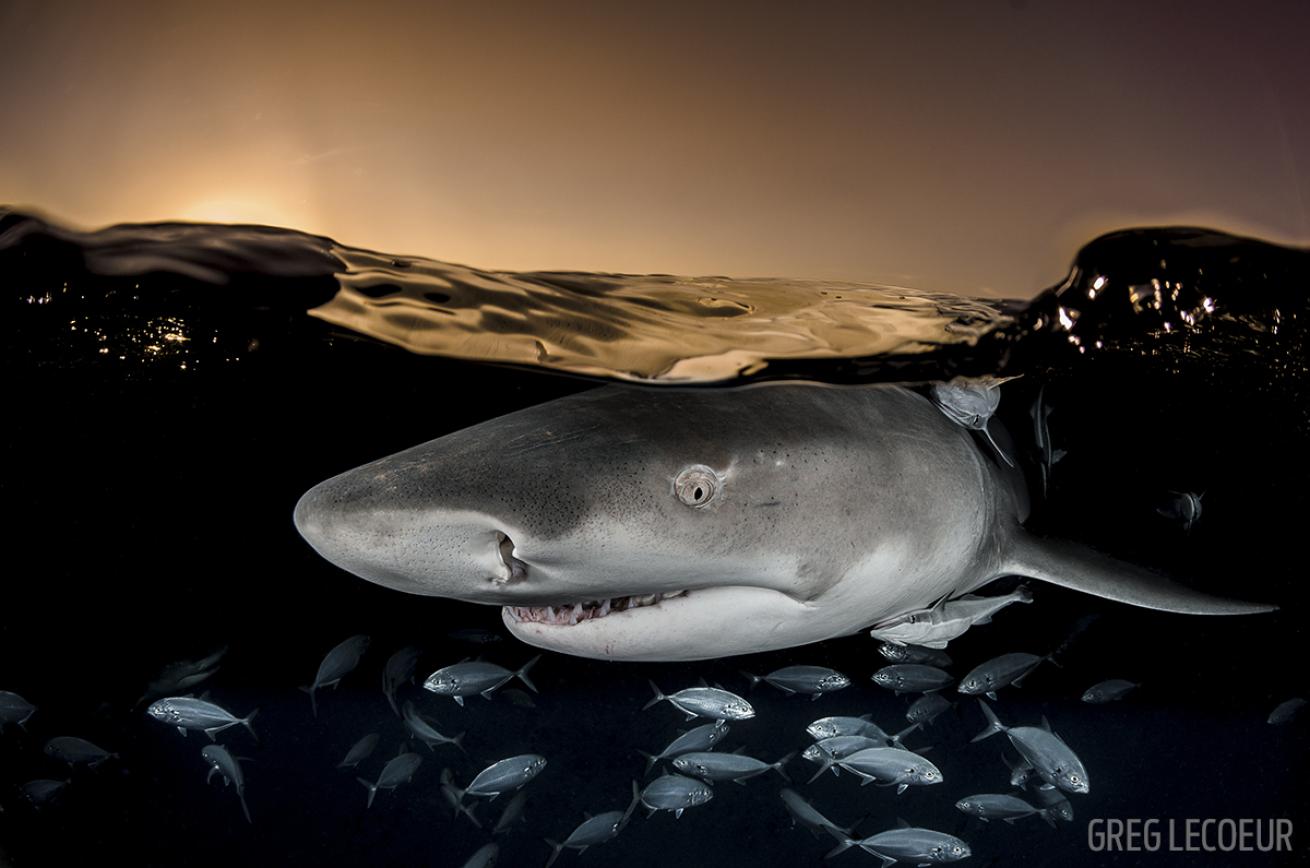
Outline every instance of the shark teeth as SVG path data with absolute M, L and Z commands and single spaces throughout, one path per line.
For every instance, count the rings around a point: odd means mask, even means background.
M 674 592 L 640 595 L 632 595 L 558 606 L 541 606 L 537 607 L 517 606 L 505 607 L 515 621 L 570 626 L 588 620 L 605 617 L 612 613 L 656 605 L 661 601 L 685 595 L 687 590 Z

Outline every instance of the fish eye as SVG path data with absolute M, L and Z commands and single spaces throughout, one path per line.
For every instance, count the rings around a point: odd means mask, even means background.
M 718 474 L 706 465 L 693 465 L 683 469 L 674 480 L 674 493 L 684 505 L 694 508 L 702 508 L 708 506 L 718 495 L 722 482 Z

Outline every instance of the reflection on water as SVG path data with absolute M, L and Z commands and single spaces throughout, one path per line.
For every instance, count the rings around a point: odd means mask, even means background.
M 685 728 L 673 708 L 649 709 L 648 677 L 670 692 L 705 680 L 747 693 L 749 673 L 820 664 L 849 675 L 851 686 L 813 702 L 764 688 L 749 695 L 758 717 L 736 725 L 722 746 L 770 762 L 807 745 L 806 728 L 819 717 L 868 715 L 890 734 L 921 710 L 869 680 L 882 663 L 866 634 L 766 655 L 685 665 L 617 665 L 547 654 L 531 676 L 541 695 L 512 690 L 460 706 L 393 679 L 391 697 L 466 746 L 404 747 L 412 733 L 384 693 L 387 654 L 417 646 L 419 676 L 476 654 L 512 670 L 525 662 L 525 648 L 498 636 L 494 609 L 391 593 L 338 571 L 306 550 L 290 520 L 297 497 L 328 474 L 589 384 L 533 372 L 544 368 L 636 380 L 658 377 L 918 381 L 959 373 L 1008 379 L 994 417 L 1013 437 L 997 444 L 1034 478 L 1032 532 L 1080 541 L 1216 592 L 1281 602 L 1282 612 L 1257 618 L 1187 618 L 1131 609 L 1050 588 L 950 642 L 955 677 L 996 655 L 1056 649 L 1090 610 L 1101 618 L 1060 661 L 1001 694 L 994 713 L 1008 726 L 1050 720 L 1096 781 L 1066 825 L 983 823 L 963 816 L 955 801 L 1007 789 L 1007 738 L 969 742 L 986 722 L 979 707 L 950 691 L 921 736 L 945 780 L 901 794 L 827 774 L 813 783 L 798 759 L 791 802 L 774 774 L 715 790 L 714 801 L 683 816 L 634 817 L 615 841 L 585 858 L 634 866 L 818 864 L 835 842 L 789 826 L 788 813 L 812 809 L 864 836 L 890 829 L 897 817 L 968 841 L 974 865 L 1144 865 L 1140 854 L 1091 854 L 1087 822 L 1111 817 L 1249 817 L 1294 819 L 1300 845 L 1307 819 L 1304 718 L 1269 725 L 1270 710 L 1307 690 L 1296 661 L 1307 640 L 1300 547 L 1310 482 L 1306 432 L 1307 253 L 1214 233 L 1173 229 L 1117 233 L 1086 246 L 1066 283 L 1022 306 L 819 284 L 588 275 L 504 275 L 347 249 L 329 240 L 278 229 L 179 225 L 120 227 L 86 235 L 0 211 L 0 284 L 5 290 L 5 373 L 14 405 L 6 435 L 5 493 L 12 510 L 0 620 L 1 687 L 38 707 L 0 735 L 0 844 L 17 865 L 75 864 L 122 855 L 138 864 L 460 864 L 489 841 L 501 807 L 477 806 L 480 830 L 446 802 L 441 774 L 463 786 L 493 760 L 537 751 L 549 760 L 512 831 L 496 836 L 504 864 L 542 864 L 585 811 L 623 809 L 646 768 L 638 751 L 659 752 Z M 141 703 L 161 689 L 201 692 L 243 717 L 257 708 L 258 743 L 240 726 L 219 735 L 241 757 L 254 826 L 247 826 L 234 791 L 206 783 L 202 744 L 148 718 Z M 354 633 L 373 636 L 374 648 L 313 713 L 303 692 L 327 650 Z M 374 780 L 403 748 L 425 757 L 411 784 L 379 794 L 371 810 L 356 776 Z M 43 752 L 48 738 L 79 736 L 121 758 L 72 771 Z M 1150 864 L 1276 864 L 1268 854 L 1175 859 L 1160 852 Z M 1080 696 L 1110 678 L 1141 685 L 1117 701 L 1092 706 Z M 62 785 L 54 804 L 36 810 L 21 786 L 46 779 Z M 377 750 L 352 771 L 336 765 L 372 733 Z M 407 341 L 433 352 L 512 364 L 513 369 L 418 355 Z M 1160 505 L 1192 492 L 1205 509 L 1165 514 Z M 349 300 L 359 321 L 345 325 L 322 318 Z M 638 333 L 653 345 L 649 356 L 632 357 Z

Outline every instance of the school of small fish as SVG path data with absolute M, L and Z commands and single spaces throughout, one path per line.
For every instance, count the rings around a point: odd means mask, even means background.
M 1055 666 L 1070 642 L 1045 655 L 1013 651 L 979 663 L 958 679 L 947 671 L 955 662 L 941 649 L 885 640 L 877 648 L 884 661 L 869 678 L 875 686 L 917 697 L 906 706 L 904 726 L 883 729 L 872 713 L 815 716 L 794 750 L 772 761 L 748 754 L 744 747 L 719 749 L 735 730 L 758 726 L 756 705 L 731 689 L 702 682 L 667 693 L 651 681 L 652 696 L 641 711 L 666 703 L 692 724 L 653 752 L 633 747 L 645 766 L 633 762 L 630 799 L 544 840 L 543 863 L 549 868 L 569 851 L 579 853 L 617 840 L 640 806 L 649 818 L 665 811 L 677 818 L 723 795 L 725 786 L 771 775 L 783 779 L 780 800 L 788 816 L 818 838 L 833 838 L 829 859 L 854 848 L 879 858 L 883 865 L 952 862 L 971 856 L 970 844 L 955 835 L 898 821 L 895 826 L 866 819 L 845 827 L 833 821 L 796 789 L 789 768 L 799 756 L 816 767 L 806 786 L 828 774 L 891 789 L 898 796 L 912 787 L 945 790 L 943 772 L 923 754 L 929 746 L 911 747 L 942 714 L 975 706 L 985 724 L 974 743 L 1003 734 L 1009 746 L 999 753 L 1007 772 L 998 769 L 996 792 L 951 795 L 958 811 L 977 820 L 1015 824 L 1034 816 L 1053 826 L 1074 820 L 1070 797 L 1090 792 L 1090 775 L 1075 751 L 1046 720 L 1004 722 L 993 706 L 1000 690 L 1018 687 L 1045 662 Z M 433 705 L 449 697 L 460 710 L 471 696 L 491 700 L 512 680 L 538 694 L 530 674 L 540 655 L 513 669 L 479 659 L 450 663 L 417 680 L 423 650 L 412 646 L 393 652 L 382 667 L 381 694 L 408 734 L 382 761 L 374 761 L 382 739 L 375 731 L 359 737 L 336 766 L 353 771 L 366 793 L 359 810 L 374 811 L 378 796 L 412 786 L 426 759 L 446 763 L 465 754 L 462 731 L 455 733 L 399 693 L 409 691 Z M 253 708 L 243 715 L 187 689 L 213 677 L 227 648 L 195 660 L 169 664 L 149 685 L 137 708 L 184 738 L 193 730 L 208 736 L 197 757 L 208 770 L 205 784 L 217 776 L 231 791 L 246 823 L 253 823 L 242 756 L 233 752 L 233 738 L 257 745 Z M 463 819 L 492 837 L 510 834 L 523 820 L 529 784 L 549 766 L 547 757 L 535 752 L 476 761 L 483 768 L 461 784 L 447 764 L 437 786 L 456 823 Z M 78 778 L 124 758 L 78 735 L 56 735 L 45 740 L 43 752 L 60 772 L 18 784 L 17 790 L 37 810 L 58 802 Z M 764 683 L 787 696 L 821 701 L 853 686 L 849 676 L 824 666 L 792 665 L 764 674 L 742 672 L 751 690 Z M 322 691 L 353 675 L 369 651 L 369 637 L 356 634 L 328 650 L 309 686 L 308 716 L 318 717 Z M 12 726 L 28 733 L 40 709 L 17 693 L 0 689 L 0 735 Z M 1091 705 L 1122 701 L 1142 685 L 1114 677 L 1088 687 L 1080 698 Z M 1277 705 L 1267 723 L 1288 726 L 1307 701 L 1295 696 Z M 464 866 L 493 866 L 501 851 L 493 839 L 469 856 Z M 498 637 L 483 631 L 457 631 L 458 640 L 489 647 Z M 478 816 L 478 808 L 506 795 L 496 822 Z M 367 776 L 358 770 L 371 762 L 376 771 Z

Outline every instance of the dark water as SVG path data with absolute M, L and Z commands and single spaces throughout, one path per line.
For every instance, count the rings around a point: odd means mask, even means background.
M 478 652 L 515 669 L 535 652 L 509 638 L 481 648 L 449 639 L 451 629 L 500 626 L 497 609 L 397 594 L 361 581 L 320 560 L 295 534 L 290 511 L 303 490 L 338 471 L 506 412 L 593 385 L 549 370 L 635 380 L 773 378 L 922 383 L 957 374 L 1009 376 L 999 412 L 1032 479 L 1034 531 L 1081 540 L 1209 590 L 1281 604 L 1276 615 L 1204 619 L 1151 613 L 1036 584 L 1037 599 L 950 643 L 956 676 L 995 653 L 1053 650 L 1085 615 L 1098 616 L 1061 658 L 996 704 L 1004 722 L 1033 724 L 1044 714 L 1087 765 L 1092 792 L 1071 798 L 1076 819 L 1053 830 L 1037 820 L 981 825 L 952 807 L 963 795 L 1007 791 L 1000 738 L 969 744 L 984 722 L 975 704 L 962 701 L 923 736 L 946 782 L 902 794 L 829 776 L 807 787 L 808 763 L 789 764 L 796 789 L 833 820 L 868 835 L 905 820 L 966 838 L 974 865 L 1274 865 L 1306 862 L 1310 819 L 1305 792 L 1307 718 L 1278 728 L 1264 722 L 1278 701 L 1306 693 L 1304 555 L 1310 425 L 1306 347 L 1310 254 L 1214 233 L 1175 228 L 1103 236 L 1080 253 L 1068 282 L 1025 306 L 832 284 L 607 275 L 506 275 L 360 251 L 284 230 L 198 226 L 124 227 L 84 236 L 0 211 L 0 288 L 4 290 L 6 551 L 0 625 L 0 684 L 39 706 L 27 729 L 0 734 L 0 858 L 19 866 L 127 860 L 136 865 L 459 865 L 491 836 L 450 813 L 437 784 L 447 766 L 461 784 L 494 759 L 534 750 L 550 763 L 528 789 L 525 823 L 500 837 L 502 866 L 545 863 L 544 837 L 561 838 L 589 813 L 622 808 L 645 765 L 635 749 L 660 750 L 683 725 L 667 704 L 642 712 L 651 677 L 668 691 L 705 679 L 745 692 L 741 670 L 764 671 L 794 662 L 830 665 L 851 675 L 855 686 L 814 702 L 757 688 L 757 719 L 735 725 L 723 744 L 771 761 L 808 743 L 803 726 L 820 715 L 868 713 L 893 730 L 908 705 L 867 680 L 883 662 L 865 634 L 784 652 L 689 665 L 616 664 L 547 655 L 535 669 L 535 708 L 475 698 L 463 710 L 411 687 L 403 691 L 449 734 L 464 731 L 468 753 L 428 749 L 413 782 L 365 807 L 366 791 L 336 764 L 359 735 L 378 731 L 382 743 L 358 773 L 373 778 L 406 736 L 379 691 L 382 661 L 405 644 L 422 647 L 421 673 Z M 832 843 L 790 826 L 775 775 L 718 787 L 713 801 L 682 816 L 638 814 L 616 841 L 556 864 L 819 865 Z M 133 706 L 165 663 L 224 647 L 231 649 L 207 687 L 213 699 L 242 714 L 258 707 L 258 744 L 239 728 L 219 736 L 245 763 L 250 827 L 230 790 L 205 783 L 202 734 L 183 739 Z M 1088 821 L 1099 818 L 1290 818 L 1294 853 L 1102 853 L 1088 848 Z M 317 719 L 302 692 L 328 648 L 355 632 L 373 637 L 362 667 L 320 698 Z M 55 735 L 80 735 L 122 755 L 96 771 L 67 771 L 40 750 Z M 1066 452 L 1042 490 L 1028 409 L 1042 388 L 1054 443 Z M 1203 517 L 1187 532 L 1155 512 L 1168 491 L 1205 492 Z M 1112 676 L 1144 684 L 1124 702 L 1094 707 L 1078 701 L 1086 686 Z M 71 780 L 59 802 L 36 811 L 16 787 L 42 776 Z M 489 827 L 506 799 L 476 808 Z M 833 864 L 878 863 L 852 851 Z

